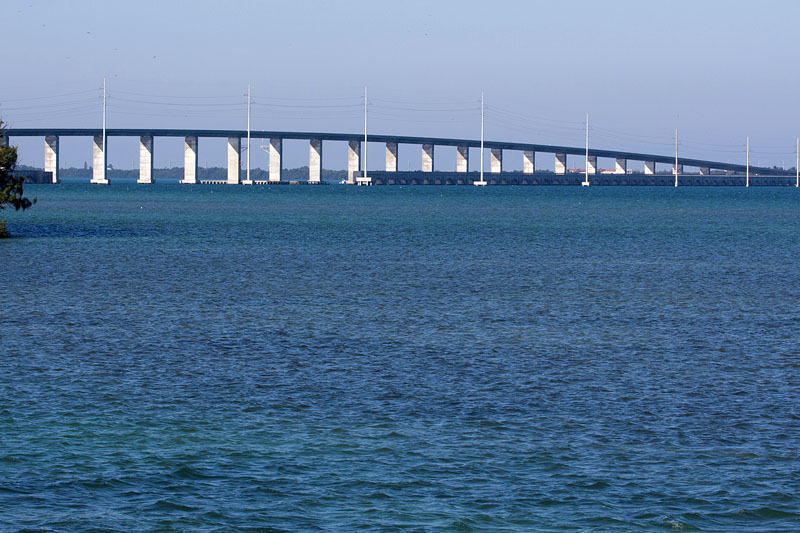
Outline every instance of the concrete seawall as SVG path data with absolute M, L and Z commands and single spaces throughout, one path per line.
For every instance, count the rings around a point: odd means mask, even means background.
M 369 175 L 375 185 L 470 185 L 481 178 L 478 172 L 440 172 L 400 171 L 396 172 L 370 171 Z M 571 185 L 580 186 L 585 177 L 583 173 L 558 174 L 550 173 L 525 174 L 521 172 L 503 172 L 499 173 L 484 173 L 484 180 L 490 185 Z M 592 186 L 674 186 L 674 174 L 637 174 L 601 174 L 589 175 L 589 180 Z M 738 175 L 693 175 L 679 175 L 679 186 L 733 186 L 744 187 L 746 178 Z M 750 176 L 750 186 L 795 186 L 795 176 Z

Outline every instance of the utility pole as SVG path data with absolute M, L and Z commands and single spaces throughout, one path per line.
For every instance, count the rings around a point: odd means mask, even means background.
M 472 183 L 476 186 L 486 186 L 487 184 L 484 180 L 484 94 L 482 90 L 481 95 L 481 128 L 480 151 L 480 177 L 479 181 Z
M 589 115 L 587 112 L 586 119 L 586 139 L 585 146 L 586 144 L 585 158 L 585 181 L 580 185 L 590 187 L 588 166 L 589 162 Z
M 247 104 L 247 145 L 246 168 L 246 184 L 252 184 L 250 170 L 251 166 L 250 157 L 251 124 L 251 87 L 248 83 Z
M 750 144 L 749 139 L 749 135 L 746 140 L 746 187 L 749 187 L 749 177 L 750 173 L 749 152 L 750 150 L 749 146 Z
M 676 127 L 675 134 L 675 165 L 674 169 L 675 177 L 674 187 L 678 187 L 678 176 L 679 172 L 678 153 L 678 130 Z
M 367 176 L 367 154 L 368 150 L 367 146 L 368 139 L 367 130 L 368 98 L 368 89 L 365 84 L 364 101 L 364 147 L 363 151 L 364 167 L 363 177 L 366 178 Z
M 103 79 L 102 110 L 102 121 L 100 154 L 97 153 L 98 146 L 94 143 L 93 154 L 93 170 L 91 183 L 100 184 L 108 184 L 107 173 L 107 130 L 106 126 L 107 118 L 107 79 L 104 75 Z M 97 138 L 95 135 L 94 139 L 96 143 Z
M 103 105 L 102 128 L 102 145 L 104 164 L 105 166 L 106 154 L 106 101 L 107 97 L 106 86 L 106 78 L 104 75 L 103 86 Z M 106 169 L 103 169 L 103 175 L 105 175 Z

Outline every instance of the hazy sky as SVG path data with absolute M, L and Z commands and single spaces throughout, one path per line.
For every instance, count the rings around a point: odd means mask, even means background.
M 682 155 L 743 163 L 746 135 L 751 137 L 752 163 L 794 165 L 795 140 L 800 134 L 800 76 L 798 72 L 800 1 L 661 1 L 340 1 L 69 1 L 6 0 L 3 5 L 4 74 L 0 79 L 0 117 L 12 127 L 100 127 L 102 76 L 108 76 L 108 127 L 242 128 L 246 127 L 246 89 L 253 85 L 252 129 L 361 132 L 363 128 L 363 89 L 368 85 L 370 132 L 479 138 L 481 92 L 486 92 L 486 139 L 583 146 L 585 114 L 590 113 L 591 146 L 671 154 L 675 127 L 680 129 Z M 88 138 L 61 139 L 61 166 L 82 165 L 92 155 Z M 111 139 L 109 162 L 129 169 L 138 158 L 137 139 Z M 156 166 L 182 164 L 182 139 L 156 139 Z M 225 165 L 225 140 L 201 139 L 200 164 Z M 42 166 L 44 140 L 17 138 L 23 163 Z M 286 167 L 307 164 L 307 143 L 284 142 Z M 344 144 L 331 142 L 325 149 L 325 168 L 345 168 Z M 419 147 L 401 147 L 400 167 L 420 168 Z M 383 167 L 383 147 L 370 145 L 370 169 Z M 437 149 L 437 168 L 452 167 L 450 149 Z M 266 155 L 253 145 L 253 166 L 265 166 Z M 521 157 L 509 152 L 506 167 L 519 169 Z M 542 154 L 536 166 L 552 168 L 552 162 Z

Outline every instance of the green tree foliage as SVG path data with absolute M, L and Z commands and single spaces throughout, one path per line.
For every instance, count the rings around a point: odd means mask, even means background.
M 0 209 L 4 209 L 7 205 L 13 207 L 17 210 L 23 210 L 32 206 L 34 202 L 24 197 L 23 192 L 23 177 L 13 176 L 13 171 L 16 166 L 17 158 L 17 151 L 16 147 L 5 146 L 4 144 L 0 144 Z M 9 236 L 5 228 L 5 221 L 0 219 L 0 238 Z M 3 121 L 0 121 L 0 138 L 4 135 Z

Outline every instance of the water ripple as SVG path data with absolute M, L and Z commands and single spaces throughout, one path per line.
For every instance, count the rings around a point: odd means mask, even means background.
M 550 188 L 471 190 L 464 188 L 348 188 L 108 187 L 68 184 L 34 188 L 40 202 L 29 213 L 8 213 L 9 227 L 19 237 L 2 243 L 0 302 L 0 530 L 22 531 L 237 530 L 245 531 L 432 530 L 461 531 L 794 531 L 799 528 L 800 364 L 797 336 L 800 197 L 787 190 L 662 190 Z

